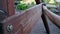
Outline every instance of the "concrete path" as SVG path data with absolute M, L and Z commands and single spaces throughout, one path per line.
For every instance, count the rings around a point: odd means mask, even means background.
M 34 26 L 30 34 L 47 34 L 45 29 L 44 26 L 44 25 L 41 18 L 40 18 L 36 25 Z M 53 24 L 49 19 L 47 19 L 48 21 L 49 26 L 50 30 L 50 34 L 60 34 L 60 29 Z

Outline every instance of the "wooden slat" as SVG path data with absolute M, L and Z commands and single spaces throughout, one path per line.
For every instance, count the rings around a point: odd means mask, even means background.
M 41 10 L 41 4 L 40 4 L 38 5 L 37 5 L 28 9 L 22 12 L 25 12 L 21 14 L 17 14 L 10 17 L 6 18 L 3 22 L 4 34 L 29 34 L 29 33 L 36 23 L 38 19 L 39 21 L 40 16 L 41 18 L 42 11 L 41 13 L 42 8 Z M 13 25 L 13 30 L 10 32 L 8 32 L 6 28 L 7 28 L 8 25 L 11 25 L 9 24 Z
M 44 12 L 47 17 L 48 15 L 48 17 L 52 22 L 53 23 L 59 27 L 60 29 L 60 16 L 55 14 L 48 9 L 46 9 L 48 8 L 43 6 L 44 8 Z
M 14 8 L 15 10 L 14 5 L 14 0 L 6 0 L 8 1 L 7 6 L 8 4 L 8 10 L 9 16 L 11 16 L 15 14 Z

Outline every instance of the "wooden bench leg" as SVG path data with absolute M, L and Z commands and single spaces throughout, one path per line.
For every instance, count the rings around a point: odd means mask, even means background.
M 44 24 L 45 28 L 47 32 L 47 34 L 50 34 L 50 32 L 47 20 L 45 14 L 44 16 L 44 12 L 41 16 Z

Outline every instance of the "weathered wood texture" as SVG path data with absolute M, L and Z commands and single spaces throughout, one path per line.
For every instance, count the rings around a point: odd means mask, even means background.
M 60 28 L 60 16 L 55 14 L 49 10 L 48 9 L 44 9 L 45 13 L 45 14 L 53 23 L 54 24 L 58 27 Z
M 48 22 L 47 22 L 46 16 L 45 16 L 43 8 L 42 8 L 42 11 L 43 12 L 42 14 L 41 17 L 43 21 L 45 28 L 48 34 L 50 34 L 49 26 L 48 26 Z M 35 1 L 37 5 L 43 2 L 44 2 L 43 0 L 35 0 Z M 42 5 L 45 5 L 45 4 L 42 4 Z M 42 7 L 44 7 L 42 6 Z
M 23 11 L 25 13 L 14 15 L 5 19 L 3 22 L 4 34 L 29 34 L 29 33 L 35 24 L 36 24 L 37 20 L 39 20 L 40 16 L 41 18 L 41 12 L 42 14 L 41 9 L 41 4 L 39 5 L 37 5 L 26 10 L 25 12 Z M 12 26 L 13 24 L 13 30 L 10 32 L 7 31 L 7 26 L 11 24 Z
M 11 16 L 15 14 L 14 2 L 14 0 L 8 0 L 8 1 L 7 5 L 8 3 L 8 8 L 9 16 Z

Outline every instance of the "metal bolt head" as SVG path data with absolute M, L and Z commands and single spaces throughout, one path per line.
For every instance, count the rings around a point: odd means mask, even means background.
M 8 25 L 7 27 L 7 31 L 10 32 L 13 30 L 13 26 L 12 25 Z

